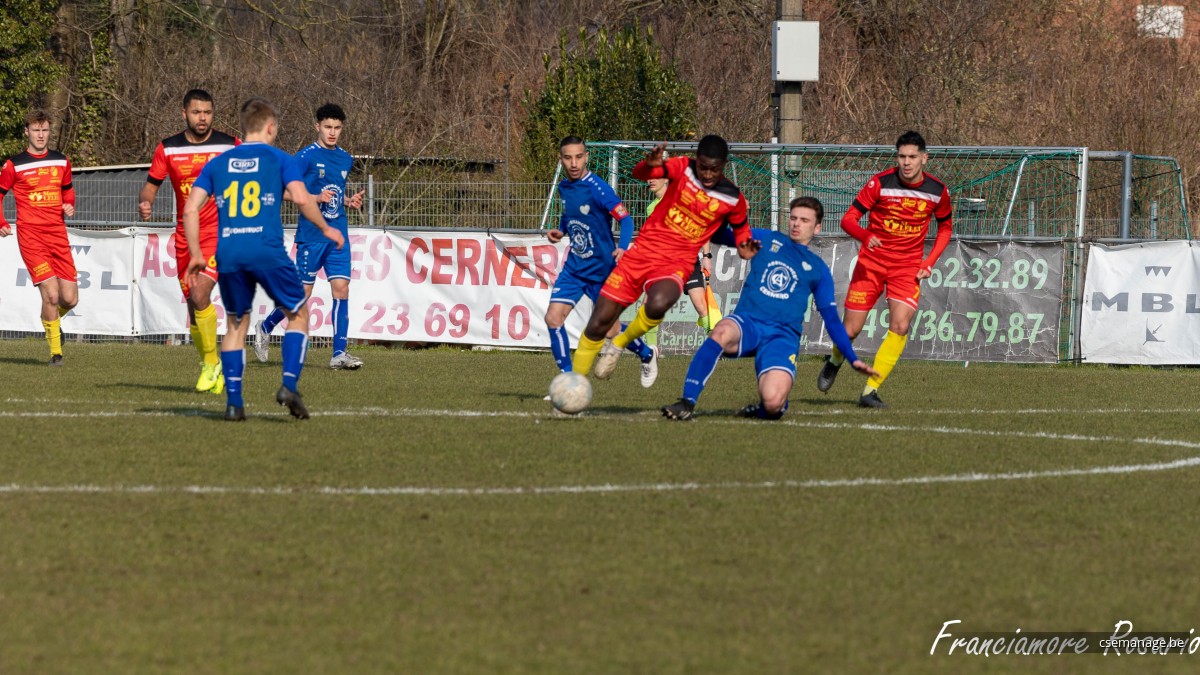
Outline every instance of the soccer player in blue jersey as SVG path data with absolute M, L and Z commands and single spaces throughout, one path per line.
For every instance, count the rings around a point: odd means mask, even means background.
M 191 258 L 187 270 L 190 282 L 210 264 L 201 253 L 199 213 L 211 194 L 218 209 L 218 242 L 215 256 L 219 287 L 228 322 L 220 353 L 227 400 L 225 420 L 242 421 L 245 417 L 241 383 L 245 362 L 244 347 L 256 287 L 260 285 L 270 298 L 284 310 L 290 324 L 283 340 L 283 380 L 275 400 L 299 420 L 310 416 L 297 389 L 307 347 L 308 314 L 304 288 L 284 247 L 280 210 L 285 190 L 301 212 L 340 249 L 344 244 L 343 233 L 327 224 L 305 186 L 303 173 L 291 155 L 272 146 L 278 132 L 278 115 L 273 105 L 262 98 L 251 98 L 240 108 L 243 144 L 209 160 L 193 184 L 184 209 L 184 227 Z
M 787 398 L 793 384 L 803 321 L 812 296 L 835 344 L 855 370 L 868 375 L 876 375 L 872 368 L 857 358 L 837 313 L 832 277 L 827 264 L 806 246 L 820 229 L 824 206 L 814 197 L 799 197 L 790 203 L 789 230 L 787 234 L 754 228 L 748 246 L 754 252 L 738 304 L 732 314 L 721 320 L 694 356 L 687 372 L 682 398 L 661 409 L 664 416 L 677 420 L 691 420 L 698 399 L 712 374 L 721 355 L 734 358 L 754 355 L 760 401 L 739 411 L 739 416 L 773 420 L 780 418 L 787 409 Z M 728 227 L 723 227 L 711 241 L 733 247 L 734 239 Z
M 552 354 L 561 372 L 571 372 L 572 364 L 567 332 L 564 323 L 578 301 L 585 295 L 595 303 L 602 287 L 616 263 L 629 247 L 633 233 L 633 219 L 610 185 L 587 169 L 588 152 L 583 140 L 575 136 L 568 136 L 560 142 L 560 159 L 566 178 L 559 183 L 558 190 L 563 202 L 563 212 L 559 227 L 548 231 L 547 238 L 555 244 L 566 235 L 570 243 L 570 252 L 562 270 L 555 282 L 545 320 L 550 333 Z M 641 359 L 641 385 L 648 388 L 653 385 L 658 375 L 657 350 L 638 338 L 626 347 Z M 612 218 L 620 223 L 619 241 L 613 241 Z M 608 335 L 609 340 L 619 334 L 621 326 L 615 322 Z
M 347 115 L 339 105 L 326 103 L 315 112 L 317 141 L 297 152 L 296 159 L 304 173 L 304 179 L 308 190 L 320 204 L 321 213 L 327 223 L 340 231 L 348 243 L 348 220 L 345 207 L 361 209 L 364 191 L 347 197 L 346 183 L 353 164 L 352 156 L 338 145 Z M 349 323 L 348 304 L 348 289 L 351 276 L 351 253 L 349 245 L 338 248 L 322 234 L 319 228 L 301 214 L 298 219 L 296 265 L 305 289 L 306 298 L 310 297 L 319 271 L 323 267 L 330 284 L 333 301 L 332 313 L 334 333 L 330 369 L 356 370 L 362 366 L 362 361 L 347 352 L 347 340 Z M 277 306 L 256 328 L 254 350 L 259 361 L 266 362 L 269 354 L 270 332 L 286 317 L 283 308 Z

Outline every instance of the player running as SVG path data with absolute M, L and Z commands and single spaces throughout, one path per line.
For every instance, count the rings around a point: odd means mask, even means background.
M 152 205 L 164 180 L 169 178 L 175 194 L 177 224 L 174 238 L 177 272 L 181 289 L 187 304 L 192 341 L 202 358 L 201 373 L 195 387 L 198 392 L 223 393 L 224 382 L 217 346 L 217 314 L 210 297 L 217 280 L 217 269 L 211 262 L 217 246 L 217 212 L 215 203 L 207 204 L 200 214 L 201 252 L 210 263 L 192 283 L 188 281 L 186 271 L 190 257 L 183 227 L 183 211 L 193 182 L 210 159 L 236 146 L 238 139 L 212 128 L 214 105 L 212 96 L 203 89 L 191 89 L 183 97 L 182 111 L 185 127 L 183 131 L 162 140 L 156 147 L 146 181 L 139 194 L 139 214 L 143 221 L 150 221 Z
M 29 143 L 24 151 L 6 160 L 0 170 L 0 203 L 9 191 L 13 192 L 17 213 L 17 243 L 25 266 L 41 296 L 41 318 L 50 352 L 49 366 L 63 366 L 61 319 L 78 303 L 78 282 L 64 217 L 74 217 L 76 200 L 72 182 L 71 161 L 62 153 L 48 149 L 52 118 L 46 110 L 36 109 L 26 114 L 24 133 Z M 13 234 L 0 209 L 0 238 Z
M 621 259 L 603 286 L 599 300 L 576 350 L 573 363 L 576 372 L 587 375 L 603 345 L 604 350 L 596 364 L 596 377 L 603 380 L 611 376 L 622 350 L 663 321 L 666 313 L 682 295 L 684 283 L 694 267 L 698 251 L 721 225 L 728 223 L 732 228 L 739 255 L 746 260 L 753 255 L 750 245 L 750 229 L 747 224 L 747 203 L 740 191 L 723 173 L 728 159 L 728 145 L 720 136 L 710 135 L 700 140 L 695 158 L 677 157 L 664 160 L 665 143 L 657 146 L 632 170 L 636 179 L 668 178 L 669 182 L 665 196 L 643 226 L 637 240 Z M 646 299 L 628 328 L 605 345 L 604 338 L 623 310 L 644 294 Z
M 841 220 L 842 230 L 861 242 L 857 264 L 853 271 L 845 303 L 844 327 L 851 340 L 855 339 L 864 326 L 867 314 L 882 294 L 886 293 L 889 316 L 889 328 L 872 364 L 880 373 L 869 378 L 858 403 L 861 407 L 886 408 L 877 392 L 900 358 L 920 297 L 919 281 L 928 278 L 952 236 L 952 207 L 948 189 L 943 182 L 923 171 L 928 159 L 925 139 L 916 131 L 907 131 L 897 139 L 897 166 L 875 175 L 862 189 Z M 827 358 L 817 380 L 817 390 L 828 392 L 845 358 L 836 343 L 832 355 Z M 923 258 L 925 241 L 931 220 L 937 218 L 937 235 L 929 255 Z M 858 222 L 864 213 L 869 214 L 867 228 L 861 227 Z
M 878 374 L 854 355 L 850 341 L 837 316 L 833 277 L 824 261 L 808 248 L 808 244 L 820 230 L 824 206 L 814 197 L 800 197 L 791 201 L 788 234 L 753 228 L 750 250 L 755 250 L 737 306 L 731 314 L 717 323 L 712 334 L 696 352 L 687 371 L 682 398 L 660 409 L 665 417 L 677 420 L 692 420 L 696 403 L 722 354 L 734 358 L 754 355 L 760 401 L 739 410 L 739 416 L 771 420 L 780 419 L 788 407 L 788 395 L 793 385 L 802 327 L 811 297 L 829 328 L 830 337 L 851 362 L 853 369 L 872 376 Z M 714 243 L 732 245 L 734 240 L 726 227 L 713 236 Z
M 571 372 L 572 364 L 565 321 L 581 297 L 586 296 L 595 304 L 604 282 L 630 245 L 633 232 L 633 218 L 609 184 L 587 169 L 588 152 L 583 140 L 575 136 L 568 136 L 560 142 L 560 161 L 567 177 L 558 184 L 558 192 L 563 201 L 563 211 L 559 228 L 548 230 L 547 237 L 553 244 L 568 236 L 570 251 L 562 271 L 555 281 L 545 319 L 551 337 L 551 351 L 561 372 Z M 657 350 L 638 339 L 630 342 L 628 348 L 639 356 L 642 364 L 641 385 L 648 388 L 656 381 L 658 372 Z M 620 222 L 619 241 L 614 242 L 611 223 L 614 217 Z M 621 327 L 614 322 L 607 334 L 612 337 L 619 333 Z
M 315 111 L 317 141 L 302 149 L 296 156 L 308 190 L 320 205 L 321 214 L 329 225 L 339 230 L 346 241 L 346 246 L 336 247 L 318 227 L 300 214 L 296 234 L 296 267 L 304 286 L 306 299 L 310 297 L 319 271 L 323 268 L 330 284 L 333 301 L 333 353 L 329 365 L 331 369 L 356 370 L 362 366 L 362 361 L 347 352 L 349 319 L 348 310 L 348 289 L 351 277 L 351 258 L 346 207 L 361 209 L 364 190 L 347 197 L 346 183 L 353 164 L 353 157 L 338 145 L 347 115 L 339 105 L 327 103 Z M 269 355 L 270 332 L 285 318 L 284 309 L 277 307 L 255 327 L 254 351 L 259 361 L 266 362 Z
M 244 347 L 256 286 L 261 286 L 268 296 L 284 310 L 290 324 L 282 343 L 283 379 L 275 400 L 299 420 L 310 416 L 297 389 L 307 346 L 308 313 L 303 286 L 284 247 L 280 209 L 285 188 L 298 209 L 340 248 L 345 243 L 341 232 L 327 225 L 304 183 L 304 176 L 293 157 L 271 145 L 278 134 L 278 115 L 273 105 L 262 98 L 252 98 L 241 107 L 241 125 L 245 143 L 211 160 L 195 180 L 184 209 L 184 228 L 191 259 L 186 269 L 190 283 L 203 274 L 210 262 L 201 249 L 200 213 L 210 194 L 215 196 L 219 222 L 219 238 L 215 257 L 222 300 L 229 325 L 220 348 L 227 400 L 225 420 L 242 421 L 245 417 L 241 383 L 245 364 Z

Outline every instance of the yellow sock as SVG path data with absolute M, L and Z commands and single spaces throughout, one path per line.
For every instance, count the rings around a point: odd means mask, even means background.
M 876 355 L 873 366 L 879 373 L 878 377 L 870 377 L 864 390 L 864 396 L 879 389 L 897 363 L 907 343 L 907 336 L 898 335 L 889 330 L 886 335 Z
M 614 345 L 622 349 L 624 349 L 633 341 L 643 336 L 650 330 L 662 323 L 663 319 L 651 319 L 646 316 L 645 311 L 645 305 L 638 308 L 637 315 L 624 331 L 614 338 Z
M 600 350 L 603 344 L 603 339 L 593 341 L 586 337 L 586 335 L 581 335 L 576 349 L 572 359 L 572 370 L 575 372 L 585 376 L 589 374 L 596 357 Z
M 59 318 L 52 321 L 41 320 L 45 330 L 46 338 L 52 356 L 62 354 L 62 344 Z
M 210 304 L 203 310 L 194 311 L 195 319 L 192 335 L 197 345 L 197 349 L 208 366 L 220 364 L 220 360 L 217 349 L 217 313 L 214 305 Z
M 833 365 L 839 367 L 845 362 L 845 358 L 843 354 L 834 346 L 832 348 L 831 361 Z
M 66 316 L 66 315 L 72 310 L 58 306 L 57 311 L 60 319 Z

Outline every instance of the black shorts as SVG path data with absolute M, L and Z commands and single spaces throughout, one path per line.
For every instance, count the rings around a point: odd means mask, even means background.
M 686 282 L 684 286 L 684 292 L 689 293 L 694 289 L 703 289 L 705 286 L 705 280 L 701 264 L 699 259 L 697 259 L 691 275 Z

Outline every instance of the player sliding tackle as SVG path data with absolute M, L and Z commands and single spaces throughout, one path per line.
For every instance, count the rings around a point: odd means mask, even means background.
M 685 281 L 693 270 L 698 252 L 720 226 L 727 222 L 732 228 L 739 255 L 747 260 L 754 255 L 749 248 L 750 229 L 747 225 L 747 203 L 740 191 L 723 173 L 728 157 L 728 145 L 720 136 L 710 135 L 700 140 L 695 158 L 681 157 L 663 158 L 665 144 L 658 145 L 632 171 L 636 179 L 668 178 L 669 184 L 661 202 L 645 223 L 637 239 L 608 277 L 574 356 L 574 371 L 587 375 L 600 352 L 595 374 L 600 380 L 610 376 L 623 349 L 662 322 L 666 313 L 681 296 Z M 624 309 L 645 293 L 645 301 L 628 327 L 608 344 L 603 343 L 605 336 Z
M 811 297 L 827 325 L 831 338 L 857 371 L 876 377 L 877 372 L 858 359 L 837 314 L 833 280 L 827 264 L 806 246 L 820 230 L 823 214 L 822 203 L 813 197 L 801 197 L 791 201 L 788 235 L 760 229 L 753 229 L 753 239 L 738 249 L 752 252 L 751 262 L 737 307 L 732 314 L 718 322 L 711 336 L 698 349 L 688 369 L 682 396 L 678 401 L 661 409 L 664 416 L 678 420 L 691 420 L 698 399 L 714 370 L 721 355 L 735 358 L 754 356 L 760 400 L 740 410 L 739 416 L 773 420 L 780 418 L 789 406 L 787 398 L 793 385 L 802 326 Z M 727 228 L 723 228 L 712 238 L 715 243 L 729 245 L 735 243 Z
M 227 401 L 225 420 L 238 422 L 245 419 L 242 384 L 245 361 L 244 348 L 256 286 L 260 286 L 277 305 L 284 308 L 289 324 L 282 344 L 283 380 L 275 400 L 299 420 L 310 416 L 296 387 L 304 362 L 308 336 L 308 312 L 304 288 L 284 247 L 280 209 L 285 188 L 300 212 L 340 249 L 345 244 L 341 232 L 327 224 L 304 183 L 303 171 L 289 154 L 271 146 L 278 133 L 278 115 L 273 105 L 264 99 L 252 98 L 240 109 L 244 143 L 210 160 L 194 182 L 184 210 L 184 227 L 191 258 L 187 270 L 190 284 L 208 265 L 201 251 L 199 213 L 210 195 L 215 195 L 219 221 L 219 236 L 216 252 L 219 288 L 229 324 L 221 346 L 221 361 L 225 380 Z

